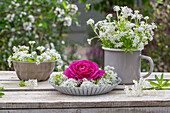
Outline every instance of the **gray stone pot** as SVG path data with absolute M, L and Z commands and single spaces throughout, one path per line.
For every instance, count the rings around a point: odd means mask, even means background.
M 116 69 L 114 70 L 122 80 L 121 84 L 132 84 L 133 82 L 133 80 L 139 80 L 140 76 L 141 68 L 141 58 L 144 59 L 148 60 L 150 64 L 150 68 L 149 73 L 142 77 L 145 78 L 147 77 L 152 73 L 154 65 L 152 60 L 151 58 L 147 56 L 141 55 L 141 51 L 139 50 L 133 50 L 133 54 L 132 54 L 128 51 L 125 55 L 124 50 L 118 49 L 114 49 L 106 48 L 102 47 L 103 50 L 104 48 L 104 64 L 105 66 L 109 65 L 114 67 Z
M 38 65 L 34 62 L 25 62 L 13 61 L 14 68 L 19 79 L 22 80 L 37 79 L 39 81 L 43 81 L 48 80 L 48 79 L 50 75 L 53 71 L 55 67 L 55 61 L 47 62 L 42 62 Z

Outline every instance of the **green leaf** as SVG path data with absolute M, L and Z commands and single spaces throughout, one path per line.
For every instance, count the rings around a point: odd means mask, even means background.
M 169 87 L 170 85 L 170 83 L 165 83 L 167 84 L 162 85 L 162 87 Z
M 155 86 L 160 87 L 160 85 L 154 82 L 150 81 L 149 81 L 152 86 Z
M 91 4 L 86 4 L 86 9 L 89 10 L 90 10 Z
M 161 84 L 162 84 L 164 75 L 164 73 L 162 73 L 161 78 L 160 82 L 161 80 Z
M 0 92 L 0 98 L 4 95 L 6 94 Z
M 159 85 L 161 85 L 161 82 L 157 76 L 158 75 L 155 75 L 155 79 L 156 79 Z
M 168 83 L 170 80 L 167 80 L 160 86 L 164 87 L 168 87 L 168 84 L 170 83 Z
M 128 51 L 128 50 L 127 48 L 124 53 L 125 55 Z
M 65 2 L 63 0 L 62 2 L 63 6 L 66 10 L 67 8 L 67 6 Z
M 0 92 L 0 98 L 5 94 Z M 0 87 L 0 91 L 4 90 L 4 88 L 2 87 Z
M 36 54 L 32 57 L 34 57 L 34 61 L 36 61 L 37 57 L 37 54 Z
M 133 52 L 130 48 L 129 50 L 132 55 L 133 53 Z
M 25 80 L 24 82 L 23 80 L 19 82 L 19 85 L 20 87 L 24 87 L 25 85 Z
M 28 62 L 34 62 L 31 58 L 27 58 Z
M 4 88 L 2 87 L 0 87 L 0 91 L 4 90 Z
M 155 87 L 145 88 L 145 87 L 141 89 L 146 90 L 155 89 Z
M 41 22 L 43 27 L 47 28 L 47 24 L 43 21 L 44 22 Z

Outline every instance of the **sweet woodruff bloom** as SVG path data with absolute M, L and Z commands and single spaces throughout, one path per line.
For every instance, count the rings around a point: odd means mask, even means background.
M 94 24 L 94 20 L 92 19 L 90 19 L 87 21 L 87 25 Z
M 25 85 L 28 87 L 29 87 L 33 88 L 38 86 L 37 79 L 30 79 L 27 81 L 25 81 Z
M 109 14 L 107 15 L 105 20 L 99 21 L 95 24 L 93 19 L 89 19 L 87 22 L 88 25 L 92 25 L 91 26 L 99 39 L 103 42 L 103 46 L 109 48 L 128 49 L 136 49 L 140 50 L 144 49 L 144 46 L 148 44 L 148 41 L 152 41 L 154 33 L 153 30 L 157 28 L 157 27 L 154 23 L 148 24 L 147 21 L 150 18 L 147 16 L 143 18 L 143 15 L 138 13 L 140 12 L 137 10 L 134 11 L 126 6 L 122 7 L 116 6 L 113 8 L 115 12 L 116 10 L 117 16 L 117 21 L 112 21 L 112 14 Z M 97 32 L 98 30 L 99 32 L 99 33 Z M 87 40 L 88 42 L 90 41 L 88 40 Z
M 30 45 L 35 44 L 35 41 L 29 41 L 29 43 Z
M 10 68 L 11 66 L 11 62 L 14 61 L 29 62 L 36 62 L 37 65 L 41 63 L 42 62 L 57 61 L 58 66 L 62 67 L 63 63 L 63 60 L 62 62 L 61 57 L 59 53 L 54 49 L 49 49 L 48 47 L 45 51 L 45 47 L 41 46 L 37 47 L 37 51 L 38 50 L 40 51 L 40 55 L 37 54 L 36 51 L 31 51 L 29 54 L 29 47 L 25 46 L 17 46 L 19 47 L 14 46 L 13 49 L 13 53 L 14 51 L 13 55 L 8 58 L 8 64 Z M 30 45 L 32 45 L 36 42 L 34 41 L 29 41 Z
M 143 90 L 143 88 L 152 87 L 152 86 L 149 82 L 142 78 L 140 78 L 139 82 L 134 80 L 133 79 L 134 86 L 133 84 L 131 88 L 127 86 L 126 85 L 124 90 L 127 96 L 143 96 L 145 94 L 156 94 L 155 90 Z

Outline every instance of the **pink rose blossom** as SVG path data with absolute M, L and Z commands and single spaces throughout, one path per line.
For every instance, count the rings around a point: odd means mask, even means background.
M 91 79 L 95 80 L 102 76 L 104 76 L 102 75 L 106 72 L 103 70 L 99 70 L 99 69 L 98 65 L 94 62 L 87 60 L 75 60 L 77 61 L 73 61 L 69 66 L 63 73 L 65 75 L 69 78 L 72 78 L 78 80 L 82 80 L 84 78 L 89 79 L 87 80 Z

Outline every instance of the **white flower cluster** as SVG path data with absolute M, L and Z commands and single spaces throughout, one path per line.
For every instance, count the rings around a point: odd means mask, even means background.
M 72 22 L 72 18 L 70 16 L 66 16 L 64 19 L 64 26 L 71 26 Z
M 84 78 L 82 83 L 80 87 L 86 87 L 84 88 L 95 87 L 99 87 L 99 85 L 94 83 L 96 82 L 93 80 L 88 80 L 85 78 Z
M 71 26 L 72 22 L 72 20 L 71 16 L 76 14 L 78 10 L 78 9 L 77 5 L 73 4 L 68 4 L 66 9 L 68 10 L 62 9 L 64 8 L 57 7 L 55 8 L 54 13 L 58 18 L 58 21 L 63 22 L 63 25 L 66 26 Z M 54 27 L 57 25 L 53 24 L 53 28 Z
M 117 81 L 117 73 L 114 73 L 113 69 L 114 71 L 114 67 L 109 66 L 105 66 L 104 71 L 105 69 L 105 73 L 101 78 L 100 80 L 99 78 L 98 85 L 101 86 L 110 86 L 116 83 Z
M 29 53 L 29 47 L 25 46 L 17 46 L 19 47 L 14 46 L 13 49 L 13 53 L 14 51 L 13 55 L 8 58 L 8 63 L 10 68 L 11 66 L 11 62 L 14 61 L 30 62 L 36 62 L 37 65 L 41 63 L 40 62 L 56 61 L 57 61 L 59 67 L 60 65 L 60 68 L 63 64 L 63 60 L 62 62 L 61 57 L 60 55 L 55 49 L 51 49 L 47 48 L 45 52 L 44 49 L 45 51 L 45 47 L 41 46 L 38 46 L 36 49 L 40 51 L 40 55 L 36 55 L 38 54 L 34 51 L 31 51 L 31 53 Z M 36 42 L 34 41 L 29 41 L 29 45 L 30 44 L 32 49 L 30 50 L 33 50 L 33 48 L 32 48 L 34 43 Z
M 30 45 L 35 44 L 35 41 L 29 41 L 29 43 Z
M 64 87 L 74 87 L 78 86 L 78 84 L 77 80 L 76 80 L 72 78 L 68 79 L 59 86 Z
M 87 25 L 94 24 L 94 20 L 92 19 L 90 19 L 87 21 Z
M 155 93 L 156 90 L 143 90 L 143 88 L 147 88 L 152 86 L 149 82 L 142 78 L 140 78 L 139 82 L 134 80 L 133 79 L 134 85 L 133 84 L 131 88 L 130 88 L 127 86 L 126 85 L 124 90 L 127 96 L 143 96 L 145 94 L 156 94 L 156 91 Z
M 69 4 L 68 6 L 67 4 L 68 14 L 73 15 L 77 13 L 78 9 L 77 5 L 73 4 Z
M 85 77 L 82 81 L 73 79 L 74 78 L 69 78 L 61 73 L 53 74 L 50 76 L 49 82 L 54 84 L 58 86 L 67 87 L 83 87 L 87 88 L 92 87 L 96 87 L 111 86 L 117 82 L 118 81 L 117 76 L 117 75 L 118 74 L 114 73 L 113 69 L 114 71 L 114 67 L 106 66 L 105 69 L 105 74 L 97 80 L 92 80 L 94 79 L 87 80 Z
M 33 88 L 38 86 L 37 79 L 30 79 L 27 81 L 25 81 L 25 85 L 28 87 L 29 87 Z
M 56 9 L 54 11 L 55 15 L 59 17 L 60 17 L 65 14 L 65 13 L 64 9 L 62 9 L 58 7 L 56 7 Z
M 58 74 L 52 73 L 49 80 L 49 82 L 50 82 L 54 84 L 60 86 L 58 85 L 63 84 L 63 82 L 68 80 L 68 77 L 64 75 L 60 72 L 56 73 Z
M 36 18 L 32 15 L 28 15 L 27 18 L 29 18 L 30 21 L 27 21 L 27 22 L 22 19 L 23 25 L 24 30 L 28 31 L 32 30 L 32 25 L 33 27 L 32 23 L 34 23 L 35 19 Z M 12 5 L 13 6 L 10 5 L 9 4 L 9 8 L 13 8 L 12 7 L 12 6 L 16 9 L 17 8 L 20 6 L 20 3 L 17 2 L 17 0 L 12 0 L 11 3 Z M 12 22 L 14 20 L 15 14 L 8 14 L 4 19 L 10 22 Z M 27 13 L 22 11 L 19 15 L 20 18 L 23 18 L 23 14 L 25 17 L 27 14 Z M 26 4 L 27 4 L 28 0 L 27 0 L 23 3 Z M 32 5 L 32 1 L 31 2 L 30 0 L 29 5 Z M 20 21 L 20 19 L 17 20 Z
M 45 50 L 45 47 L 43 46 L 38 46 L 36 49 L 42 52 L 43 51 Z
M 12 22 L 14 20 L 15 14 L 9 14 L 3 19 L 10 21 L 8 22 Z
M 58 66 L 62 66 L 63 64 L 63 62 L 62 62 L 60 54 L 54 49 L 50 49 L 48 48 L 47 50 L 40 55 L 37 56 L 36 64 L 40 64 L 40 62 L 56 61 L 58 62 Z M 46 48 L 42 48 L 42 45 L 40 49 L 41 51 L 45 49 Z
M 32 28 L 32 23 L 30 22 L 25 22 L 23 23 L 23 27 L 26 31 L 30 31 Z
M 148 44 L 148 40 L 152 41 L 154 33 L 153 30 L 158 27 L 153 23 L 151 24 L 146 23 L 149 18 L 148 16 L 144 17 L 144 20 L 142 14 L 139 14 L 139 11 L 137 10 L 134 11 L 126 6 L 120 8 L 119 6 L 115 6 L 114 9 L 117 13 L 117 17 L 118 21 L 111 21 L 112 15 L 113 14 L 109 14 L 107 15 L 105 20 L 99 21 L 95 24 L 93 19 L 89 19 L 87 22 L 88 25 L 89 23 L 92 27 L 94 31 L 101 40 L 103 42 L 103 46 L 105 47 L 112 48 L 116 48 L 123 49 L 128 48 L 141 50 L 145 48 L 143 47 Z M 95 31 L 99 30 L 99 34 Z

